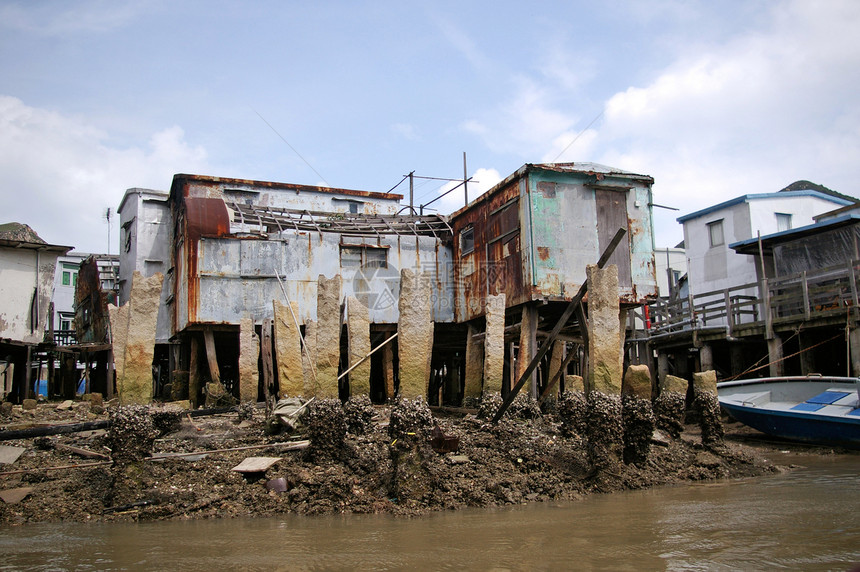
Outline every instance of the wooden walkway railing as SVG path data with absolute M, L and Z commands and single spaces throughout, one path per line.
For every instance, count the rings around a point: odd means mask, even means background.
M 728 336 L 732 336 L 738 328 L 764 327 L 769 338 L 775 325 L 800 322 L 843 315 L 850 310 L 856 313 L 860 307 L 858 299 L 860 272 L 860 259 L 846 264 L 774 279 L 766 279 L 759 283 L 751 283 L 703 293 L 694 293 L 682 299 L 661 298 L 649 307 L 652 337 L 687 330 L 700 330 L 705 328 L 724 327 Z

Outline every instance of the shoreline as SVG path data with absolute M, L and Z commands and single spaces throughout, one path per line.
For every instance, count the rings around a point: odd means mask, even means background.
M 687 424 L 679 439 L 663 438 L 652 441 L 647 460 L 638 464 L 622 464 L 596 473 L 590 463 L 584 438 L 565 434 L 555 415 L 547 414 L 530 419 L 504 418 L 495 426 L 472 414 L 447 408 L 436 409 L 431 420 L 444 434 L 460 441 L 456 451 L 438 453 L 431 448 L 429 432 L 418 431 L 413 440 L 392 440 L 388 431 L 392 406 L 368 409 L 364 430 L 352 425 L 341 442 L 336 435 L 314 434 L 317 445 L 295 447 L 295 441 L 306 438 L 310 427 L 293 435 L 268 435 L 263 412 L 250 408 L 193 418 L 186 412 L 170 415 L 151 445 L 151 454 L 174 455 L 163 460 L 124 459 L 113 453 L 113 463 L 86 455 L 111 455 L 105 429 L 1 442 L 23 450 L 15 463 L 0 465 L 0 477 L 0 492 L 27 491 L 21 499 L 0 503 L 0 527 L 42 522 L 116 522 L 274 516 L 287 513 L 302 515 L 383 513 L 406 517 L 462 508 L 489 508 L 541 502 L 575 500 L 591 495 L 693 482 L 751 477 L 783 472 L 793 468 L 767 460 L 774 451 L 801 451 L 805 454 L 857 454 L 853 452 L 789 443 L 756 441 L 757 432 L 735 423 L 727 424 L 725 443 L 719 447 L 703 447 L 697 425 Z M 78 402 L 63 411 L 54 403 L 40 404 L 35 411 L 15 418 L 36 424 L 107 419 L 106 412 L 93 413 L 86 402 Z M 243 473 L 232 470 L 250 456 L 278 459 L 262 472 Z M 43 469 L 97 463 L 83 468 Z

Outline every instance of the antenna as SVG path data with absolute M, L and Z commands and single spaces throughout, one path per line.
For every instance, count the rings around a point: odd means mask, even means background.
M 107 244 L 107 253 L 109 257 L 110 255 L 111 228 L 112 211 L 110 207 L 105 209 L 104 218 L 107 223 L 108 227 Z

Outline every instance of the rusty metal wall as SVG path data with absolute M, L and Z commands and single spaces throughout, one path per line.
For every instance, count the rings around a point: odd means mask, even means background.
M 606 173 L 572 172 L 529 165 L 520 170 L 476 202 L 454 214 L 451 223 L 454 233 L 453 257 L 458 263 L 454 269 L 456 321 L 465 321 L 483 315 L 485 295 L 505 292 L 507 308 L 532 300 L 569 300 L 585 280 L 585 267 L 598 261 L 603 246 L 600 231 L 614 235 L 619 224 L 624 224 L 628 233 L 613 261 L 625 265 L 620 274 L 626 277 L 621 292 L 621 303 L 639 304 L 647 296 L 656 295 L 651 218 L 650 178 L 643 176 L 613 176 Z M 611 212 L 599 221 L 597 193 L 612 193 Z M 462 236 L 470 228 L 474 231 L 474 250 L 463 253 Z

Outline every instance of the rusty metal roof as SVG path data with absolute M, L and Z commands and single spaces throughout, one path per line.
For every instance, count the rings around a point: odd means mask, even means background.
M 270 232 L 294 231 L 299 232 L 328 232 L 355 235 L 377 236 L 386 235 L 415 236 L 433 236 L 440 239 L 449 239 L 452 235 L 452 230 L 444 216 L 434 215 L 413 216 L 323 212 L 280 208 L 240 203 L 233 201 L 226 204 L 234 212 L 234 222 L 245 225 L 259 226 Z

